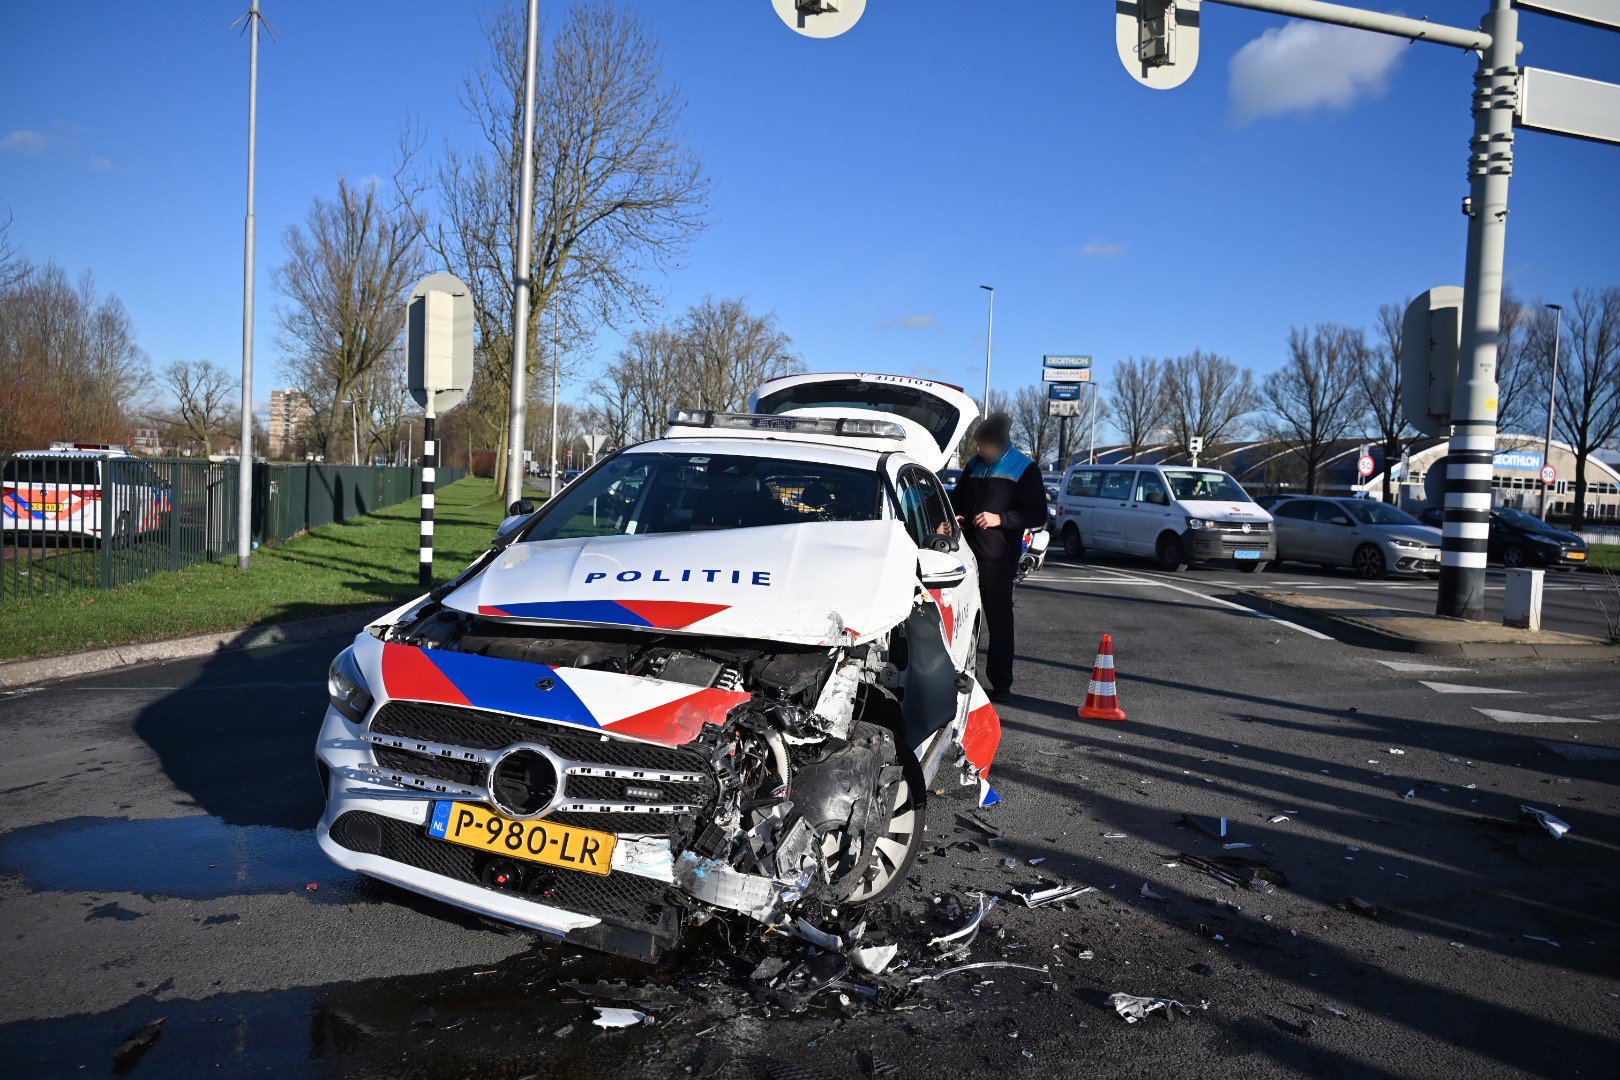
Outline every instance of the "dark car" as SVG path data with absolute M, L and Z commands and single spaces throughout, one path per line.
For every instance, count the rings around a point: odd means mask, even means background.
M 1587 543 L 1576 534 L 1552 526 L 1532 514 L 1509 507 L 1498 507 L 1492 510 L 1488 543 L 1488 559 L 1510 568 L 1539 566 L 1569 569 L 1585 565 L 1588 559 Z M 1420 521 L 1438 528 L 1443 526 L 1443 511 L 1437 507 L 1428 507 L 1418 514 Z

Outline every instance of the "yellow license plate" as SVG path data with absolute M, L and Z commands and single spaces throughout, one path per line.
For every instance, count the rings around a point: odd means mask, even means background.
M 617 837 L 612 834 L 568 826 L 542 820 L 515 820 L 506 818 L 480 805 L 455 801 L 436 801 L 428 825 L 428 835 L 454 843 L 503 856 L 601 875 L 609 874 Z
M 1579 561 L 1585 560 L 1587 556 L 1586 552 L 1576 551 L 1565 553 L 1570 560 Z

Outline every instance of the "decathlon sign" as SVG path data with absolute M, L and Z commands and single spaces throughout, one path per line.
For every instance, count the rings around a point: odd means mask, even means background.
M 1544 463 L 1542 453 L 1535 451 L 1497 451 L 1493 458 L 1493 468 L 1502 470 L 1538 473 Z

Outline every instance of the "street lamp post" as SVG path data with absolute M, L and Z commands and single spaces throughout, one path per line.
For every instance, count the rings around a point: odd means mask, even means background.
M 358 425 L 357 402 L 353 396 L 342 402 L 351 405 L 351 426 L 353 449 L 353 457 L 352 461 L 354 465 L 359 465 L 358 444 Z
M 993 286 L 980 284 L 980 288 L 988 292 L 987 336 L 984 387 L 982 403 L 982 411 L 984 415 L 988 416 L 990 409 L 989 401 L 993 339 L 993 323 L 995 290 Z
M 1544 306 L 1555 313 L 1555 335 L 1549 396 L 1548 418 L 1544 443 L 1543 467 L 1550 465 L 1550 451 L 1554 422 L 1554 416 L 1557 388 L 1558 369 L 1561 340 L 1561 320 L 1562 304 L 1549 303 Z M 1545 522 L 1546 516 L 1549 484 L 1542 481 L 1539 515 Z

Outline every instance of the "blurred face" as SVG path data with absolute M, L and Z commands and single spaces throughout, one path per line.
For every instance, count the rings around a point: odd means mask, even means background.
M 998 461 L 1005 452 L 1007 447 L 991 440 L 978 440 L 977 445 L 977 456 L 988 463 Z

